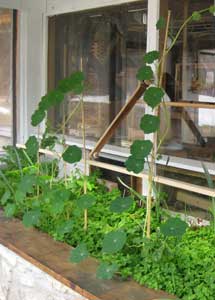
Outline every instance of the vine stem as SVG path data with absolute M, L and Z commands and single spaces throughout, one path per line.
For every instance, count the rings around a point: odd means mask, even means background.
M 151 215 L 153 191 L 153 184 L 155 169 L 156 160 L 157 146 L 157 135 L 154 135 L 154 144 L 151 157 L 151 161 L 149 163 L 148 185 L 147 205 L 146 214 L 146 234 L 147 238 L 150 238 L 151 234 Z M 159 74 L 158 75 L 158 86 L 161 87 L 163 82 L 163 74 L 165 63 L 165 55 L 167 47 L 168 35 L 170 23 L 171 13 L 171 11 L 168 11 L 167 24 L 166 23 L 165 37 L 162 56 L 162 60 L 160 66 L 158 70 Z M 158 115 L 158 108 L 155 112 L 155 115 Z

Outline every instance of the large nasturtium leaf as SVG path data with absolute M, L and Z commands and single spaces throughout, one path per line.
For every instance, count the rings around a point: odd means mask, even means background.
M 141 67 L 138 71 L 137 75 L 137 79 L 141 81 L 148 80 L 152 80 L 153 78 L 153 71 L 151 67 L 149 66 L 145 66 Z
M 2 197 L 0 201 L 2 205 L 5 205 L 10 198 L 11 196 L 11 192 L 8 190 L 6 190 Z
M 110 254 L 116 253 L 122 249 L 126 242 L 127 237 L 126 233 L 122 230 L 118 230 L 109 233 L 105 235 L 102 245 L 102 252 Z
M 215 13 L 215 5 L 211 5 L 213 6 L 210 6 L 209 11 L 210 13 L 214 15 Z
M 153 143 L 149 140 L 135 140 L 132 145 L 130 150 L 133 157 L 137 159 L 143 159 L 147 157 L 150 153 L 153 147 Z
M 57 235 L 58 233 L 60 236 L 64 236 L 66 234 L 72 232 L 74 224 L 74 221 L 72 220 L 69 220 L 65 221 L 56 228 Z
M 33 188 L 33 185 L 37 183 L 37 177 L 34 175 L 25 175 L 21 180 L 19 184 L 18 185 L 18 190 L 20 191 L 24 194 L 32 192 Z
M 39 223 L 41 215 L 41 213 L 40 209 L 36 209 L 29 211 L 24 214 L 23 219 L 23 223 L 25 227 L 28 227 L 37 226 Z
M 186 222 L 177 217 L 173 217 L 171 218 L 170 218 L 164 223 L 160 226 L 160 230 L 163 235 L 167 237 L 173 236 L 174 237 L 178 237 L 178 238 L 182 237 L 184 233 L 185 233 L 188 226 Z
M 45 111 L 41 109 L 38 109 L 32 114 L 31 119 L 31 125 L 35 127 L 37 126 L 45 119 L 46 115 Z
M 51 192 L 52 193 L 51 197 L 54 199 L 58 199 L 58 201 L 68 201 L 71 195 L 71 194 L 70 190 L 64 188 L 60 188 L 58 189 L 57 189 Z
M 156 24 L 157 31 L 158 30 L 165 28 L 166 24 L 166 22 L 164 18 L 165 17 L 160 17 Z
M 72 146 L 68 146 L 68 147 L 65 151 L 62 156 L 64 161 L 65 161 L 72 164 L 72 163 L 76 163 L 80 161 L 82 157 L 82 152 L 80 148 L 74 145 Z
M 39 143 L 36 137 L 34 136 L 30 136 L 26 143 L 25 142 L 26 150 L 27 154 L 31 157 L 35 157 L 33 156 L 37 155 L 39 148 Z
M 10 217 L 14 216 L 14 215 L 16 211 L 16 205 L 14 204 L 7 204 L 4 209 L 4 212 L 5 216 L 10 218 Z
M 142 118 L 141 120 L 140 127 L 144 132 L 144 133 L 149 134 L 158 131 L 160 125 L 160 121 L 159 117 L 148 114 L 145 114 Z
M 65 203 L 62 199 L 54 198 L 53 198 L 50 203 L 50 213 L 54 215 L 60 214 L 62 213 L 64 209 Z
M 121 213 L 126 211 L 129 210 L 133 203 L 133 198 L 131 197 L 119 197 L 113 201 L 112 202 L 110 206 L 110 210 L 113 212 L 117 213 Z
M 158 59 L 160 54 L 159 53 L 159 52 L 155 50 L 156 51 L 151 51 L 145 54 L 144 59 L 143 57 L 144 63 L 146 63 L 151 64 Z
M 88 209 L 94 205 L 96 201 L 96 198 L 92 195 L 86 194 L 84 195 L 83 195 L 77 199 L 77 204 L 78 208 L 83 209 Z
M 15 197 L 15 201 L 21 203 L 22 203 L 26 196 L 26 192 L 22 192 L 24 191 L 17 189 L 19 190 L 16 190 L 14 197 Z
M 200 21 L 202 17 L 202 16 L 198 11 L 194 11 L 196 12 L 193 12 L 192 16 L 192 20 L 195 21 Z
M 96 275 L 98 279 L 109 280 L 113 278 L 114 274 L 118 271 L 118 267 L 117 264 L 110 264 L 105 262 L 101 262 L 98 268 L 97 269 Z
M 82 244 L 79 244 L 76 248 L 71 251 L 70 257 L 70 261 L 74 263 L 79 263 L 85 259 L 89 256 L 89 253 L 85 244 L 84 243 L 80 243 Z
M 125 165 L 126 167 L 129 172 L 135 172 L 133 173 L 137 174 L 143 171 L 144 167 L 145 161 L 144 159 L 137 159 L 133 156 L 132 155 L 126 160 Z
M 164 92 L 162 88 L 150 86 L 145 92 L 144 95 L 144 100 L 148 105 L 149 106 L 153 109 L 161 103 L 162 99 L 163 98 L 165 93 Z

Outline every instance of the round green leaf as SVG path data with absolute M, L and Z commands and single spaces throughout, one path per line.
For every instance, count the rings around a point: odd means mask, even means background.
M 9 218 L 13 216 L 14 216 L 16 209 L 16 205 L 14 204 L 7 204 L 5 208 L 4 207 L 4 212 L 5 216 Z
M 27 154 L 31 157 L 35 156 L 36 155 L 37 155 L 39 148 L 39 143 L 36 137 L 34 136 L 30 136 L 26 143 L 25 142 L 26 150 Z
M 138 71 L 137 75 L 137 79 L 141 81 L 146 80 L 152 80 L 153 78 L 153 72 L 151 67 L 149 66 L 145 66 L 141 67 Z
M 4 205 L 5 205 L 10 198 L 11 196 L 11 192 L 8 190 L 6 190 L 1 199 L 1 204 Z
M 213 6 L 210 6 L 209 11 L 210 13 L 214 15 L 215 13 L 215 5 L 211 5 Z
M 74 224 L 74 221 L 73 220 L 69 220 L 64 222 L 56 228 L 57 235 L 58 234 L 60 235 L 63 236 L 68 233 L 72 232 Z
M 15 201 L 20 202 L 18 203 L 22 203 L 26 196 L 26 192 L 24 192 L 18 189 L 17 191 L 16 189 L 15 196 Z
M 57 198 L 53 198 L 51 201 L 50 206 L 51 204 L 50 208 L 50 212 L 54 215 L 61 214 L 63 212 L 65 203 L 62 199 Z
M 157 30 L 164 29 L 166 25 L 166 21 L 165 21 L 164 17 L 159 17 L 161 18 L 157 21 L 156 26 Z
M 159 55 L 160 55 L 158 51 L 152 51 L 147 53 L 146 53 L 143 59 L 144 61 L 144 63 L 152 64 L 155 60 L 159 59 Z
M 102 262 L 97 269 L 96 275 L 98 279 L 109 280 L 113 278 L 114 274 L 118 271 L 118 267 L 117 264 L 111 264 L 104 262 Z
M 76 247 L 76 248 L 71 251 L 70 257 L 70 261 L 74 263 L 79 263 L 88 257 L 89 255 L 86 245 L 83 243 L 82 243 Z
M 80 161 L 82 157 L 82 152 L 80 148 L 74 145 L 75 146 L 69 146 L 63 154 L 62 156 L 64 161 L 65 161 L 72 164 L 72 163 L 76 163 Z
M 29 193 L 33 191 L 33 185 L 37 183 L 37 177 L 34 175 L 25 175 L 21 180 L 21 181 L 18 186 L 18 190 L 24 194 Z
M 52 196 L 51 194 L 52 199 L 58 199 L 58 201 L 63 201 L 61 202 L 68 201 L 71 195 L 71 194 L 70 190 L 64 188 L 60 188 L 58 189 L 57 189 L 53 191 L 52 192 Z
M 144 100 L 148 105 L 149 106 L 153 109 L 161 103 L 162 99 L 163 98 L 165 94 L 162 88 L 154 87 L 150 87 L 145 91 L 144 96 Z
M 178 237 L 178 238 L 182 237 L 188 227 L 187 223 L 184 221 L 176 217 L 177 218 L 170 218 L 164 223 L 160 226 L 160 230 L 163 235 L 167 237 L 173 236 L 174 237 Z
M 134 158 L 139 159 L 143 159 L 149 155 L 153 147 L 153 145 L 151 141 L 149 140 L 135 140 L 131 147 L 131 153 Z
M 133 173 L 137 174 L 143 171 L 144 167 L 145 161 L 144 159 L 137 159 L 133 156 L 131 156 L 126 160 L 125 165 L 126 167 L 129 172 L 135 172 Z
M 113 212 L 117 213 L 121 213 L 127 211 L 132 206 L 133 202 L 133 198 L 131 197 L 119 197 L 113 201 L 112 202 L 110 206 L 110 210 Z
M 127 237 L 125 232 L 121 230 L 116 230 L 118 231 L 111 232 L 105 235 L 102 245 L 102 252 L 110 254 L 116 253 L 122 249 L 126 242 Z
M 77 201 L 77 204 L 78 208 L 83 209 L 88 209 L 94 205 L 96 201 L 96 199 L 93 195 L 85 194 L 86 195 L 82 195 Z
M 23 223 L 25 227 L 28 227 L 37 226 L 40 220 L 41 215 L 41 211 L 38 209 L 36 209 L 25 213 L 23 217 Z
M 141 120 L 140 127 L 144 132 L 144 133 L 149 134 L 158 131 L 160 125 L 160 121 L 159 117 L 147 114 L 145 114 L 142 118 Z
M 33 114 L 31 117 L 31 125 L 35 127 L 37 126 L 45 119 L 46 115 L 45 111 L 41 110 L 42 109 L 37 109 Z
M 193 12 L 192 16 L 192 20 L 195 21 L 200 21 L 202 17 L 202 16 L 199 12 L 195 11 L 196 12 Z

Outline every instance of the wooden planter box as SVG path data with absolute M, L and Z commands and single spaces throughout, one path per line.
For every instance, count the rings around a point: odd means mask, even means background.
M 139 285 L 133 281 L 123 281 L 119 279 L 107 281 L 97 279 L 95 274 L 98 264 L 96 260 L 92 258 L 90 258 L 79 264 L 73 264 L 69 262 L 69 254 L 72 248 L 66 244 L 54 241 L 51 237 L 34 229 L 26 229 L 19 220 L 13 219 L 6 219 L 0 210 L 0 244 L 12 251 L 44 272 L 48 274 L 61 283 L 79 294 L 80 298 L 85 297 L 90 300 L 143 300 L 174 299 L 176 298 L 161 291 L 157 292 Z M 47 299 L 39 299 L 43 300 Z

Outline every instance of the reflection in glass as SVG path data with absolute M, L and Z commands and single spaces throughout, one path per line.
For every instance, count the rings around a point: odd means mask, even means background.
M 87 139 L 91 141 L 98 140 L 125 102 L 134 91 L 137 85 L 136 74 L 137 70 L 142 63 L 142 59 L 146 49 L 147 17 L 147 1 L 139 1 L 135 3 L 69 14 L 52 17 L 49 20 L 49 89 L 56 87 L 58 81 L 75 71 L 82 69 L 86 77 L 87 89 L 84 95 L 86 122 L 86 129 Z M 139 102 L 127 118 L 125 126 L 122 125 L 110 142 L 111 144 L 128 146 L 133 139 L 140 134 L 139 129 L 139 117 L 136 116 L 137 112 L 144 114 L 144 105 Z M 58 108 L 49 115 L 56 128 L 65 114 L 69 114 L 77 104 L 79 99 L 73 95 L 68 95 L 65 107 Z M 79 110 L 73 118 L 66 128 L 66 134 L 77 138 L 81 137 L 81 114 Z

